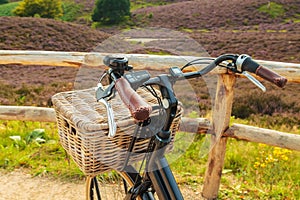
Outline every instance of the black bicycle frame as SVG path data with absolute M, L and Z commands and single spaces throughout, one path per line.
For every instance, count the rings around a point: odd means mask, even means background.
M 159 198 L 160 199 L 171 200 L 175 199 L 182 200 L 183 198 L 172 172 L 167 161 L 165 157 L 161 157 L 163 158 L 155 159 L 154 163 L 157 170 L 146 172 L 149 177 L 153 185 L 153 187 L 157 194 Z
M 150 169 L 146 171 L 146 176 L 148 176 L 152 183 L 153 187 L 157 194 L 160 199 L 167 199 L 165 200 L 177 199 L 179 200 L 183 198 L 172 172 L 166 159 L 164 155 L 165 147 L 170 143 L 171 137 L 171 133 L 170 129 L 172 122 L 176 115 L 177 111 L 178 101 L 174 94 L 173 90 L 173 86 L 168 76 L 159 76 L 160 80 L 160 84 L 159 85 L 162 96 L 164 102 L 164 109 L 166 110 L 167 118 L 164 126 L 160 132 L 155 136 L 154 147 L 151 153 L 150 159 L 147 165 Z

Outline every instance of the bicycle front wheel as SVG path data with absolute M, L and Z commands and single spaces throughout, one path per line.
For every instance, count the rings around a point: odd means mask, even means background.
M 137 173 L 128 172 L 124 171 L 118 171 L 112 170 L 112 171 L 95 176 L 88 176 L 86 182 L 86 200 L 121 200 L 125 199 L 128 192 L 134 185 L 136 181 L 140 181 L 141 179 L 140 175 Z M 147 192 L 140 195 L 135 199 L 144 200 L 155 200 L 154 196 L 151 192 Z M 131 167 L 131 171 L 135 168 Z

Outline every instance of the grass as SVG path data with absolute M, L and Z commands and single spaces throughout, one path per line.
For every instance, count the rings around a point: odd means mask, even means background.
M 285 14 L 285 10 L 283 6 L 283 5 L 273 2 L 270 1 L 269 3 L 261 6 L 258 10 L 261 12 L 268 14 L 271 18 L 275 18 L 281 16 L 283 16 Z
M 10 171 L 19 168 L 23 168 L 30 169 L 32 176 L 45 175 L 50 175 L 55 177 L 59 177 L 63 179 L 73 179 L 74 177 L 77 179 L 82 177 L 82 174 L 72 161 L 68 162 L 65 152 L 59 143 L 58 135 L 56 129 L 56 124 L 52 123 L 29 122 L 15 121 L 0 121 L 0 147 L 1 151 L 0 158 L 0 168 Z
M 160 1 L 154 2 L 148 1 L 138 0 L 134 0 L 136 1 L 132 1 L 130 2 L 131 6 L 131 12 L 132 12 L 138 9 L 147 7 L 158 6 L 164 5 L 168 2 L 158 2 Z
M 299 190 L 300 186 L 299 178 L 300 180 L 300 153 L 296 152 L 260 144 L 246 142 L 233 139 L 228 139 L 227 150 L 219 195 L 219 199 L 300 199 L 300 194 Z M 184 155 L 179 159 L 172 163 L 172 168 L 177 176 L 176 175 L 177 181 L 181 184 L 187 184 L 196 189 L 203 184 L 203 179 L 206 168 L 206 158 L 199 157 L 199 152 L 204 139 L 198 135 L 195 140 L 190 146 Z
M 231 195 L 241 195 L 245 198 L 250 197 L 254 199 L 299 199 L 300 195 L 299 190 L 299 183 L 300 173 L 299 175 L 300 156 L 299 152 L 294 152 L 283 149 L 268 146 L 260 144 L 238 141 L 230 139 L 227 146 L 227 154 L 225 160 L 225 169 L 229 169 L 231 172 L 223 176 L 225 184 L 224 188 L 220 195 L 228 195 L 227 192 L 230 191 Z M 230 181 L 226 184 L 225 180 Z
M 287 23 L 292 21 L 294 23 L 300 23 L 300 14 L 295 14 L 294 17 L 285 19 L 284 22 Z

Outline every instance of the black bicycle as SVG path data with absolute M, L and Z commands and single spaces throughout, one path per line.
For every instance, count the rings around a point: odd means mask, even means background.
M 260 65 L 247 55 L 238 55 L 228 54 L 220 56 L 213 60 L 201 58 L 189 62 L 181 68 L 177 67 L 173 67 L 169 68 L 169 73 L 151 77 L 150 73 L 146 70 L 138 71 L 134 71 L 132 66 L 128 65 L 128 60 L 126 57 L 108 56 L 104 58 L 104 64 L 108 67 L 101 79 L 108 76 L 109 86 L 105 88 L 100 84 L 96 92 L 97 100 L 107 103 L 106 99 L 114 95 L 116 91 L 129 110 L 136 124 L 132 139 L 128 148 L 126 157 L 123 167 L 115 170 L 111 175 L 119 179 L 123 180 L 123 199 L 183 199 L 183 197 L 173 175 L 165 156 L 168 146 L 172 141 L 172 122 L 178 115 L 179 104 L 173 89 L 175 82 L 185 79 L 192 79 L 206 75 L 208 73 L 218 66 L 225 68 L 232 73 L 242 74 L 246 76 L 264 91 L 264 87 L 258 81 L 247 72 L 253 73 L 271 82 L 280 87 L 284 87 L 287 81 L 287 79 Z M 143 137 L 149 137 L 148 146 L 143 158 L 138 164 L 129 162 L 130 158 L 133 154 L 136 141 Z M 90 176 L 87 180 L 87 199 L 101 199 L 101 188 L 106 186 L 99 186 L 99 176 Z M 153 95 L 157 100 L 158 105 L 154 106 L 149 104 L 134 91 L 139 88 L 143 88 Z M 212 62 L 200 71 L 184 72 L 187 67 L 203 63 L 203 60 Z M 110 137 L 115 137 L 115 131 L 113 123 L 110 123 Z M 110 199 L 117 199 L 120 197 L 115 197 L 109 192 Z M 159 113 L 156 118 L 150 115 L 154 112 Z M 149 133 L 149 124 L 154 127 Z

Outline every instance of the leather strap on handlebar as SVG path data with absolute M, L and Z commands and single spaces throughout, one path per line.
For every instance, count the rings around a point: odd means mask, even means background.
M 141 97 L 132 88 L 128 82 L 125 78 L 122 77 L 116 80 L 115 87 L 119 94 L 123 102 L 128 108 L 130 111 L 133 118 L 139 121 L 142 121 L 148 119 L 150 114 L 152 111 L 152 107 Z
M 260 66 L 256 69 L 255 74 L 256 74 L 261 77 L 275 84 L 279 87 L 284 87 L 287 82 L 287 79 L 285 77 L 281 76 L 278 74 L 272 71 L 265 67 L 261 66 Z

